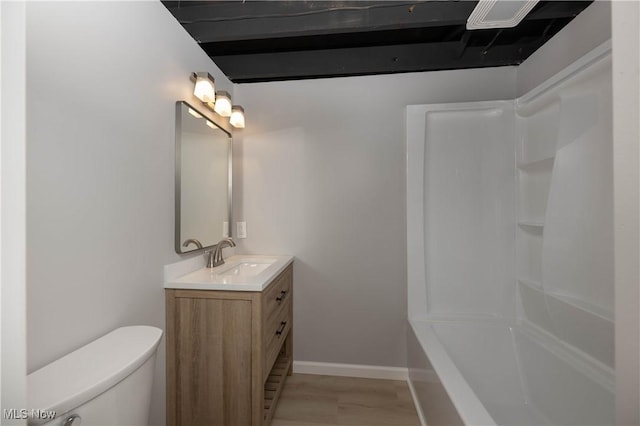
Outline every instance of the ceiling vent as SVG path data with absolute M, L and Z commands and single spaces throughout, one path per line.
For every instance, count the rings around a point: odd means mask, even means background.
M 469 30 L 480 29 L 503 28 L 511 28 L 517 26 L 522 20 L 535 6 L 539 0 L 480 0 L 472 12 L 467 21 L 466 28 Z

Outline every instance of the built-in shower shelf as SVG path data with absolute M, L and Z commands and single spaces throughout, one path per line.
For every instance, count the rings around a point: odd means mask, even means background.
M 522 278 L 517 280 L 519 283 L 535 289 L 540 290 L 542 289 L 542 283 L 538 281 L 529 279 Z
M 521 219 L 519 223 L 530 226 L 540 226 L 543 222 L 546 213 L 550 190 L 555 157 L 549 157 L 529 163 L 520 164 L 518 173 L 519 189 L 519 212 L 518 217 Z
M 540 221 L 536 221 L 524 220 L 522 221 L 518 221 L 518 225 L 521 227 L 540 228 L 544 228 L 544 222 Z
M 536 172 L 549 171 L 552 169 L 555 157 L 554 155 L 549 157 L 529 162 L 519 162 L 517 166 L 520 170 L 527 172 Z
M 556 292 L 547 293 L 547 297 L 552 297 L 572 307 L 573 308 L 597 317 L 602 320 L 612 323 L 614 322 L 614 314 L 613 310 L 601 307 L 595 304 L 585 301 L 573 296 Z M 613 328 L 613 324 L 611 324 L 611 328 Z

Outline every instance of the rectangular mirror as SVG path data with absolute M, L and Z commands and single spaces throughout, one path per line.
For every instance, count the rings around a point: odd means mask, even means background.
M 213 246 L 224 237 L 231 236 L 229 232 L 231 220 L 231 184 L 232 140 L 230 134 L 215 124 L 195 108 L 182 100 L 176 103 L 176 138 L 175 215 L 175 249 L 178 254 L 186 253 Z

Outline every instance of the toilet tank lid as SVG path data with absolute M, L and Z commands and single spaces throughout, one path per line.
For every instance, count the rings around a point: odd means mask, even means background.
M 27 380 L 27 396 L 29 409 L 50 410 L 54 411 L 59 415 L 79 406 L 102 393 L 118 383 L 138 368 L 155 353 L 162 335 L 162 330 L 149 326 L 130 326 L 117 329 L 28 375 Z

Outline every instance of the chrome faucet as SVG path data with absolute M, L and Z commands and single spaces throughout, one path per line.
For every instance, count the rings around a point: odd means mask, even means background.
M 224 238 L 217 243 L 215 249 L 209 253 L 207 265 L 208 268 L 213 268 L 221 265 L 225 263 L 223 257 L 222 249 L 225 247 L 235 247 L 236 245 L 234 241 L 230 238 Z

